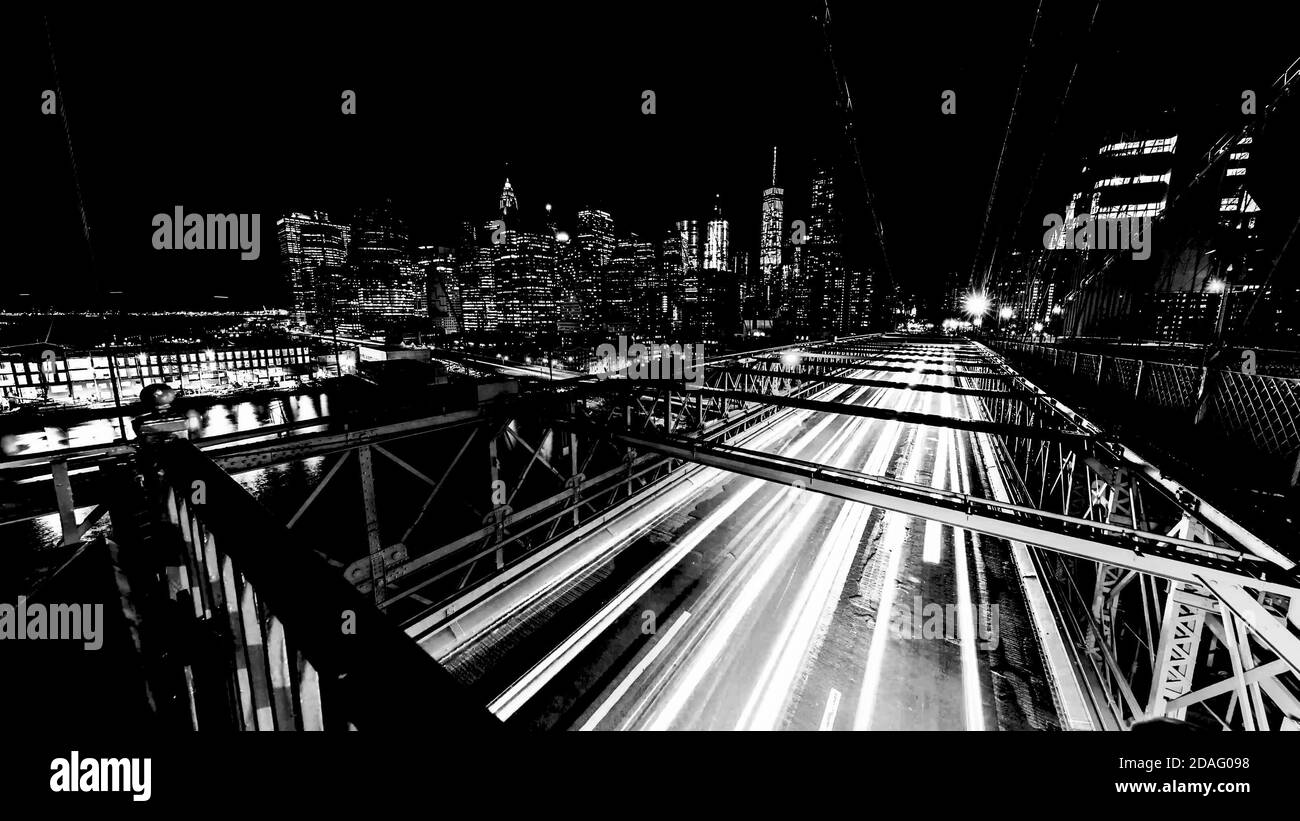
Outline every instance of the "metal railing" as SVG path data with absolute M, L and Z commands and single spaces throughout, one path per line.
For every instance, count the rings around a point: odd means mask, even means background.
M 1130 529 L 1140 537 L 1130 541 L 1131 558 L 1073 556 L 1044 541 L 1028 551 L 1050 600 L 1085 698 L 1101 726 L 1114 729 L 1157 718 L 1191 720 L 1199 726 L 1248 729 L 1295 726 L 1300 714 L 1288 689 L 1274 679 L 1257 687 L 1243 673 L 1275 662 L 1271 670 L 1299 670 L 1300 646 L 1296 639 L 1299 580 L 1294 561 L 1206 500 L 1170 478 L 1077 412 L 1017 374 L 1014 378 L 1034 393 L 1043 412 L 1091 436 L 1086 448 L 1075 450 L 1004 436 L 997 445 L 1011 497 L 1026 505 Z M 990 343 L 1009 373 L 1026 363 L 1050 374 L 1060 372 L 1067 387 L 1078 385 L 1089 404 L 1142 408 L 1157 422 L 1187 433 L 1199 424 L 1220 423 L 1212 405 L 1215 389 L 1233 391 L 1237 374 L 998 340 Z M 1230 558 L 1235 579 L 1212 580 L 1197 568 L 1138 566 L 1157 553 L 1139 540 L 1179 544 L 1173 561 L 1196 563 L 1212 553 Z M 1228 657 L 1197 652 L 1211 638 L 1228 649 Z M 1008 420 L 1005 405 L 984 400 L 987 415 Z M 1171 415 L 1183 415 L 1182 425 L 1173 426 Z M 1225 679 L 1238 685 L 1233 693 L 1226 689 Z
M 986 344 L 1009 358 L 1044 366 L 1053 372 L 1071 374 L 1074 379 L 1114 394 L 1124 395 L 1136 404 L 1176 412 L 1183 421 L 1211 428 L 1269 458 L 1288 461 L 1293 487 L 1300 479 L 1300 380 L 1225 369 L 1111 356 L 1103 353 L 1086 353 L 1033 343 L 992 339 Z
M 123 488 L 113 510 L 115 536 L 124 547 L 159 557 L 175 623 L 165 629 L 184 640 L 167 642 L 168 653 L 179 667 L 181 713 L 193 729 L 284 730 L 408 728 L 416 725 L 441 730 L 489 729 L 500 724 L 480 705 L 470 702 L 456 681 L 311 548 L 275 519 L 234 479 L 188 441 L 175 439 L 145 447 L 138 487 Z

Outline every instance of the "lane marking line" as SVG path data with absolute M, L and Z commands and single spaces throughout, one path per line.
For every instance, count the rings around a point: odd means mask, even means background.
M 831 687 L 827 702 L 819 728 L 819 731 L 830 731 L 834 729 L 834 724 L 841 698 L 841 694 L 839 690 Z
M 649 667 L 690 617 L 690 611 L 684 611 L 656 641 L 649 651 L 620 683 L 612 693 L 579 729 L 583 731 L 593 730 L 630 689 L 641 674 Z

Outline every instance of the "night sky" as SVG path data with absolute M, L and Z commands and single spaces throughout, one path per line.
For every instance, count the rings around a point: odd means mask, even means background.
M 16 145 L 10 150 L 19 243 L 35 253 L 0 283 L 0 306 L 69 308 L 114 303 L 129 309 L 253 307 L 286 303 L 274 234 L 275 217 L 287 210 L 324 209 L 341 213 L 390 196 L 420 244 L 452 244 L 460 219 L 487 220 L 507 169 L 526 217 L 553 202 L 561 227 L 572 228 L 575 209 L 592 203 L 611 209 L 618 229 L 657 236 L 673 219 L 707 216 L 718 193 L 735 242 L 755 250 L 772 144 L 780 146 L 787 219 L 806 216 L 809 164 L 815 154 L 843 162 L 842 142 L 815 4 L 656 4 L 467 4 L 454 11 L 315 5 L 284 14 L 206 6 L 191 14 L 175 4 L 154 11 L 50 13 L 48 22 L 90 227 L 94 262 L 86 250 L 62 119 L 39 114 L 41 90 L 55 87 L 45 21 L 35 16 L 9 25 L 17 67 L 7 77 Z M 897 4 L 832 3 L 833 48 L 854 99 L 856 136 L 885 229 L 890 265 L 904 291 L 935 296 L 948 272 L 970 270 L 1038 2 Z M 1166 108 L 1187 127 L 1219 132 L 1239 122 L 1241 89 L 1265 89 L 1299 52 L 1281 4 L 1233 3 L 1212 16 L 1184 5 L 1108 1 L 1088 34 L 1094 3 L 1045 2 L 985 245 L 1009 241 L 1018 215 L 1034 231 L 1044 212 L 1061 210 L 1083 152 L 1107 131 Z M 159 252 L 151 248 L 151 218 L 180 204 L 189 212 L 262 213 L 262 259 L 242 263 L 234 252 Z M 844 175 L 852 255 L 874 254 L 856 177 Z M 1062 91 L 1077 59 L 1080 63 L 1068 104 L 1055 127 Z M 358 92 L 358 114 L 340 114 L 342 90 Z M 956 116 L 939 112 L 944 89 L 957 91 Z M 642 91 L 656 92 L 657 113 L 642 115 Z M 1046 148 L 1043 170 L 1026 205 L 1029 184 Z

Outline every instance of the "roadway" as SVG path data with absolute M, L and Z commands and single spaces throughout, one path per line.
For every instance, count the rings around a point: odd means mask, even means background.
M 629 579 L 616 593 L 592 593 L 598 601 L 586 622 L 549 653 L 535 641 L 497 652 L 491 674 L 474 673 L 482 647 L 472 641 L 442 658 L 444 664 L 491 700 L 493 711 L 513 724 L 536 728 L 617 729 L 936 729 L 959 730 L 1053 728 L 1059 722 L 1009 546 L 959 529 L 709 468 L 694 476 L 687 491 L 656 496 L 631 513 L 633 536 L 594 535 L 628 544 L 608 546 L 605 573 Z M 981 495 L 991 495 L 992 450 L 984 434 L 797 409 L 755 435 L 744 447 Z M 870 365 L 897 360 L 865 360 L 853 376 L 894 381 L 898 388 L 833 387 L 821 399 L 969 419 L 978 414 L 973 398 L 908 389 L 917 383 L 952 385 L 952 377 L 872 369 Z M 974 352 L 960 343 L 936 346 L 901 342 L 888 353 L 943 360 L 945 370 L 962 370 L 957 360 Z M 627 564 L 635 560 L 639 569 L 627 577 Z M 937 366 L 917 361 L 915 370 Z

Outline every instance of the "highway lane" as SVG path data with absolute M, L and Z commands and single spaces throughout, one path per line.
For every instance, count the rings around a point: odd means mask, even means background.
M 971 729 L 1053 725 L 1051 699 L 1004 547 L 949 527 L 746 477 L 722 474 L 660 519 L 650 537 L 689 551 L 621 610 L 581 651 L 569 657 L 533 695 L 508 711 L 511 722 L 532 726 L 596 729 Z M 798 410 L 783 434 L 758 441 L 753 447 L 784 455 L 956 490 L 985 492 L 981 451 L 971 432 Z M 948 377 L 872 369 L 870 359 L 856 375 L 895 381 L 899 388 L 852 388 L 839 392 L 839 401 L 965 418 L 977 415 L 968 398 L 907 389 L 912 383 L 952 384 Z M 904 343 L 891 352 L 952 361 L 963 345 L 917 348 Z M 935 365 L 916 362 L 915 371 Z

